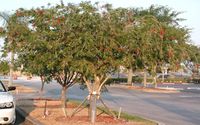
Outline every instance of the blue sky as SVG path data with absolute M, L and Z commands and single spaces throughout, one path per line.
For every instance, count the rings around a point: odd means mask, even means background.
M 199 8 L 200 2 L 200 0 L 89 0 L 93 2 L 99 1 L 101 3 L 109 3 L 113 4 L 114 7 L 141 7 L 146 8 L 153 4 L 158 5 L 164 5 L 169 7 L 176 11 L 177 11 L 185 12 L 179 17 L 187 19 L 185 20 L 187 21 L 182 22 L 181 25 L 186 26 L 192 29 L 191 36 L 191 38 L 192 42 L 198 45 L 200 45 L 200 21 L 200 17 L 198 17 L 200 12 L 200 6 Z M 60 0 L 3 0 L 5 1 L 2 0 L 0 6 L 0 11 L 12 11 L 17 9 L 21 7 L 26 9 L 34 7 L 46 6 L 49 3 L 53 4 L 60 3 Z M 74 3 L 78 3 L 82 1 L 78 0 L 63 0 L 64 2 L 65 3 L 70 2 Z

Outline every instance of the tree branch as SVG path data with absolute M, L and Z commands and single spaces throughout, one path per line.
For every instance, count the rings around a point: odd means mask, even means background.
M 55 78 L 59 84 L 63 87 L 64 87 L 62 83 L 62 81 L 60 77 L 61 76 L 55 76 Z
M 98 92 L 99 94 L 102 87 L 108 79 L 109 77 L 108 75 L 103 81 L 99 87 Z
M 84 80 L 87 86 L 89 93 L 93 92 L 92 91 L 92 89 L 90 83 L 86 78 L 87 77 L 83 76 L 83 80 Z
M 78 73 L 73 72 L 73 76 L 71 78 L 68 82 L 67 88 L 68 87 L 69 87 L 73 85 L 74 83 L 75 85 L 75 80 L 77 79 L 78 75 Z

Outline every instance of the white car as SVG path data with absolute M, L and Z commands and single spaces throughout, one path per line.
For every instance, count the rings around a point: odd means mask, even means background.
M 0 124 L 14 124 L 16 119 L 15 106 L 15 100 L 13 96 L 8 91 L 14 90 L 17 88 L 13 87 L 8 87 L 8 88 L 7 90 L 1 81 L 0 82 Z

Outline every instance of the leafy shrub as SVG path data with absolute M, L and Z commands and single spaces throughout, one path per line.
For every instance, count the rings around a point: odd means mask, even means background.
M 174 78 L 166 78 L 165 77 L 164 82 L 169 83 L 186 83 L 190 81 L 190 79 L 181 77 L 181 78 L 176 77 Z M 157 79 L 157 82 L 162 82 L 162 79 Z
M 187 83 L 191 81 L 189 78 L 179 78 L 175 77 L 177 78 L 166 78 L 165 77 L 164 82 L 169 83 Z M 127 78 L 109 78 L 106 82 L 106 84 L 114 84 L 127 83 Z M 132 78 L 132 82 L 135 83 L 142 83 L 143 81 L 143 77 L 133 76 Z M 147 81 L 148 83 L 152 83 L 153 82 L 153 78 L 149 77 L 148 76 Z M 162 78 L 158 78 L 157 81 L 157 83 L 161 83 L 162 82 Z M 196 80 L 194 79 L 193 81 L 197 82 L 195 83 L 200 83 L 200 79 Z
M 123 83 L 127 83 L 127 78 L 109 78 L 106 82 L 105 84 L 116 84 Z
M 196 84 L 200 84 L 200 79 L 198 78 L 193 78 L 189 81 Z

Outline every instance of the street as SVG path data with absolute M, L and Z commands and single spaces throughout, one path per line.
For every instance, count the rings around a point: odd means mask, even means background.
M 183 88 L 182 92 L 178 93 L 172 93 L 168 94 L 160 93 L 148 93 L 139 91 L 131 90 L 119 87 L 109 86 L 108 87 L 109 92 L 102 93 L 102 97 L 108 106 L 118 111 L 121 106 L 122 110 L 130 114 L 137 115 L 150 119 L 157 121 L 166 125 L 199 125 L 200 121 L 200 107 L 199 109 L 200 101 L 200 92 L 199 88 L 195 89 L 196 85 L 192 88 L 190 84 L 190 89 L 187 88 Z M 45 85 L 45 92 L 43 95 L 48 98 L 60 98 L 60 92 L 61 88 L 59 84 L 54 82 L 49 84 Z M 71 99 L 82 100 L 87 96 L 87 90 L 81 90 L 79 85 L 75 85 L 68 90 L 67 97 Z M 14 83 L 34 88 L 40 90 L 41 85 L 40 80 L 35 79 L 33 80 L 26 80 L 20 79 L 22 80 L 15 80 Z M 29 95 L 22 95 L 18 94 L 16 98 L 29 98 Z M 30 95 L 32 96 L 38 97 L 38 95 Z

